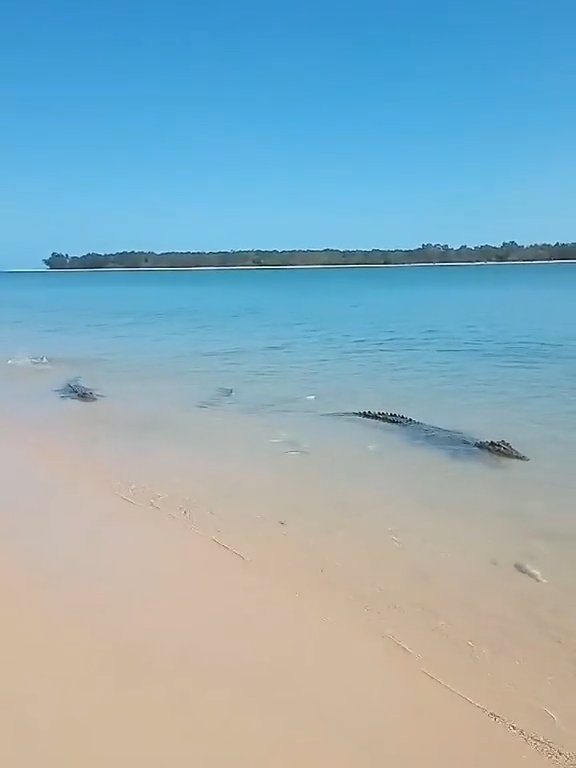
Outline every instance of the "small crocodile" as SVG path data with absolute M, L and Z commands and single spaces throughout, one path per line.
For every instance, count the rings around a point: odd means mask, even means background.
M 528 461 L 528 457 L 521 453 L 505 440 L 479 440 L 460 432 L 449 430 L 424 423 L 398 413 L 394 413 L 378 411 L 357 411 L 350 414 L 357 417 L 402 426 L 417 427 L 423 435 L 439 439 L 445 444 L 457 444 L 471 447 L 482 450 L 497 456 L 519 460 Z
M 84 386 L 77 378 L 69 381 L 60 389 L 58 391 L 63 399 L 76 399 L 85 402 L 95 402 L 101 395 L 98 394 L 93 390 Z

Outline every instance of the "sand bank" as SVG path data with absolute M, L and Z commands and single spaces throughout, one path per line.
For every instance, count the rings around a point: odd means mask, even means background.
M 500 266 L 507 265 L 528 265 L 557 264 L 576 263 L 576 260 L 566 259 L 552 259 L 550 260 L 514 260 L 501 262 L 495 261 L 451 262 L 437 262 L 382 264 L 356 263 L 358 264 L 277 265 L 211 266 L 185 267 L 140 267 L 136 268 L 122 267 L 63 269 L 32 268 L 26 269 L 5 269 L 0 272 L 16 273 L 39 272 L 46 273 L 51 272 L 55 273 L 108 272 L 168 272 L 193 271 L 272 270 L 340 269 L 357 269 L 415 267 L 485 266 L 490 265 Z

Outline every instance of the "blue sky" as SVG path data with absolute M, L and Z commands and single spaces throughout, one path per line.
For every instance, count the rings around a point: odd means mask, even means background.
M 412 247 L 422 242 L 461 243 L 576 240 L 576 4 L 573 0 L 397 1 L 282 0 L 138 1 L 0 0 L 0 266 L 34 266 L 53 249 L 75 253 L 129 249 L 322 248 Z

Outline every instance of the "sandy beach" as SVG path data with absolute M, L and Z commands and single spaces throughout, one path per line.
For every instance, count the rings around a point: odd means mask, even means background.
M 147 506 L 134 488 L 119 489 L 113 474 L 43 433 L 24 435 L 3 423 L 3 504 L 0 519 L 0 571 L 4 659 L 0 758 L 3 765 L 32 766 L 200 765 L 207 766 L 376 766 L 388 763 L 400 766 L 545 766 L 550 756 L 563 765 L 572 765 L 570 754 L 489 714 L 448 684 L 397 639 L 375 635 L 311 586 L 305 591 L 260 567 L 257 554 L 244 552 L 226 529 L 214 537 L 186 519 L 185 510 L 170 509 L 160 498 Z
M 576 3 L 291 3 L 88 3 L 63 1 L 2 4 L 2 178 L 0 248 L 0 768 L 576 768 L 576 252 L 572 174 Z

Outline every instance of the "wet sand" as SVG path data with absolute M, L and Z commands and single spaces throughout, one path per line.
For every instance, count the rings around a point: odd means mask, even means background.
M 375 633 L 334 602 L 325 602 L 321 591 L 301 586 L 258 565 L 258 548 L 244 553 L 232 528 L 221 527 L 217 542 L 177 508 L 163 515 L 132 487 L 118 488 L 115 477 L 83 455 L 43 435 L 19 436 L 3 424 L 3 503 L 0 518 L 0 597 L 4 667 L 0 699 L 0 760 L 3 765 L 49 767 L 139 765 L 263 766 L 400 766 L 544 766 L 553 748 L 526 740 L 426 674 L 423 663 L 394 642 Z M 158 496 L 153 503 L 162 508 L 164 500 Z M 568 766 L 571 758 L 555 753 Z

